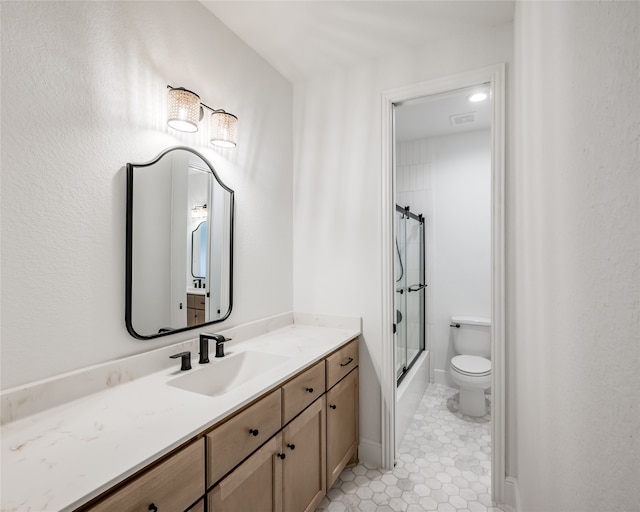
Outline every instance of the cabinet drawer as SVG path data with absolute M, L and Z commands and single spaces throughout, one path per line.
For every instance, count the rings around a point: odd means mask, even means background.
M 214 484 L 272 436 L 281 429 L 281 391 L 277 389 L 271 393 L 210 432 L 206 435 L 207 453 L 207 488 Z
M 123 487 L 95 505 L 85 510 L 92 512 L 111 512 L 116 510 L 120 512 L 131 512 L 143 510 L 153 510 L 152 504 L 159 510 L 184 511 L 195 502 L 204 495 L 204 439 L 200 439 L 131 481 Z
M 326 389 L 330 389 L 333 386 L 359 364 L 358 359 L 358 338 L 357 338 L 333 354 L 326 358 Z
M 187 307 L 190 308 L 195 308 L 195 295 L 193 294 L 187 294 Z
M 325 389 L 325 374 L 324 361 L 321 361 L 315 365 L 282 386 L 282 420 L 283 424 L 287 423 L 316 399 L 322 395 Z

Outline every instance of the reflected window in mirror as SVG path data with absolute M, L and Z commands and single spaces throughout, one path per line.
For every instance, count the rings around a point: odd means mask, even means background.
M 126 303 L 125 320 L 128 331 L 136 338 L 149 339 L 225 320 L 232 310 L 233 232 L 234 192 L 222 183 L 211 164 L 194 150 L 185 147 L 169 148 L 151 162 L 140 164 L 127 164 L 127 222 Z

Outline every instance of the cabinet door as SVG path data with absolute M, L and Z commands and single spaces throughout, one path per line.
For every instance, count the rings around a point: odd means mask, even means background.
M 282 469 L 283 461 L 280 457 L 282 450 L 282 437 L 280 433 L 268 442 L 215 487 L 208 495 L 208 512 L 282 512 Z
M 359 386 L 358 369 L 356 368 L 328 392 L 326 396 L 327 404 L 327 487 L 330 489 L 340 473 L 351 459 L 356 460 L 359 437 L 358 413 L 359 405 L 358 394 Z
M 283 451 L 286 457 L 283 461 L 283 512 L 310 512 L 316 509 L 326 492 L 326 453 L 325 397 L 323 396 L 312 404 L 286 427 L 283 431 Z
M 205 498 L 203 498 L 200 500 L 189 509 L 188 508 L 188 512 L 205 512 Z
M 196 311 L 194 308 L 188 308 L 187 311 L 187 326 L 191 326 L 196 325 L 198 324 L 197 320 Z

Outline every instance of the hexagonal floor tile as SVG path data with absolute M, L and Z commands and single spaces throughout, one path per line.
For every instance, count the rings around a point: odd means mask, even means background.
M 503 512 L 490 501 L 489 489 L 491 485 L 490 473 L 491 448 L 490 415 L 480 418 L 471 418 L 460 413 L 458 409 L 458 391 L 442 385 L 430 384 L 411 422 L 404 439 L 398 448 L 398 459 L 396 467 L 391 471 L 385 470 L 362 464 L 344 470 L 317 510 L 324 512 L 418 512 L 428 511 L 449 512 Z

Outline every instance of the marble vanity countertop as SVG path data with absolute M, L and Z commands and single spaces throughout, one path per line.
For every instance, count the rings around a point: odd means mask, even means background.
M 1 511 L 46 511 L 73 510 L 244 406 L 268 390 L 275 387 L 360 334 L 360 319 L 349 319 L 304 315 L 291 315 L 291 323 L 272 330 L 262 329 L 258 321 L 243 331 L 241 327 L 219 332 L 233 339 L 225 345 L 226 358 L 245 351 L 255 351 L 281 356 L 283 362 L 222 395 L 212 397 L 173 387 L 167 383 L 177 377 L 214 366 L 219 361 L 212 357 L 216 349 L 210 348 L 211 364 L 198 365 L 197 340 L 191 341 L 193 370 L 186 372 L 179 371 L 179 360 L 170 360 L 170 366 L 39 411 L 6 423 L 2 427 Z M 185 342 L 148 353 L 160 352 L 165 366 L 167 355 L 185 350 Z M 24 389 L 3 394 L 3 402 L 10 402 L 26 394 Z M 76 386 L 89 376 L 85 372 L 76 377 Z M 136 357 L 140 364 L 149 364 L 143 355 Z M 280 318 L 276 325 L 287 323 Z

